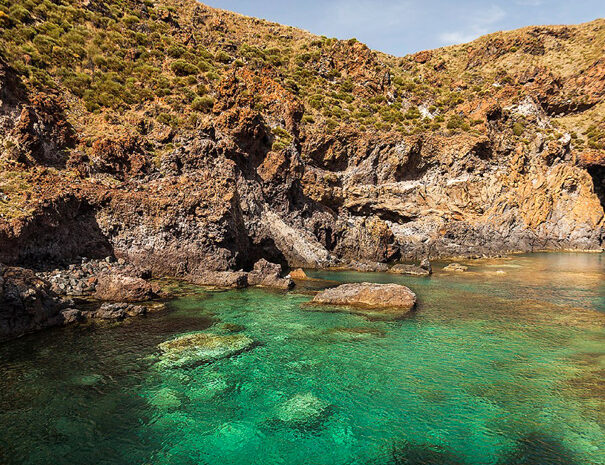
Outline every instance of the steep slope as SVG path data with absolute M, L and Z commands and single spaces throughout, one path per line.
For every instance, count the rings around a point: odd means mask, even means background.
M 355 40 L 341 41 L 211 8 L 190 0 L 75 0 L 49 1 L 0 0 L 0 127 L 0 262 L 31 265 L 112 254 L 170 275 L 195 274 L 197 270 L 247 268 L 260 258 L 293 266 L 327 266 L 332 264 L 385 261 L 424 256 L 476 255 L 558 248 L 600 249 L 605 238 L 603 183 L 604 165 L 605 19 L 577 26 L 535 27 L 487 36 L 471 43 L 398 58 L 375 52 Z

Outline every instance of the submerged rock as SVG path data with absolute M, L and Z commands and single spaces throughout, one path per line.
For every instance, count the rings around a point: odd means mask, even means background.
M 126 303 L 104 303 L 98 310 L 85 313 L 88 318 L 115 320 L 121 320 L 127 317 L 130 317 L 147 314 L 147 307 L 140 305 L 134 305 Z
M 442 269 L 445 271 L 464 272 L 468 269 L 468 267 L 457 263 L 452 263 Z
M 194 365 L 213 362 L 222 359 L 236 355 L 249 349 L 254 345 L 254 341 L 250 338 L 244 335 L 239 334 L 221 335 L 209 333 L 192 333 L 172 339 L 162 343 L 158 347 L 163 353 L 161 357 L 161 363 L 170 367 L 179 367 L 189 365 Z
M 204 375 L 202 379 L 196 379 L 196 383 L 193 383 L 190 389 L 186 393 L 187 397 L 194 402 L 204 402 L 221 395 L 231 390 L 233 386 L 225 377 L 218 373 L 209 373 Z
M 73 377 L 72 380 L 73 384 L 84 386 L 92 386 L 97 384 L 103 381 L 103 376 L 99 374 L 89 374 L 87 375 L 82 375 Z
M 149 400 L 150 404 L 157 408 L 166 410 L 178 408 L 181 404 L 180 400 L 177 393 L 171 389 L 167 388 L 162 388 L 151 396 Z
M 416 303 L 416 295 L 406 286 L 394 284 L 356 283 L 350 283 L 322 291 L 314 297 L 310 304 L 317 305 L 343 306 L 352 311 L 370 316 L 385 317 L 391 318 L 404 316 L 413 309 Z
M 245 326 L 240 324 L 234 323 L 223 323 L 218 326 L 218 328 L 221 332 L 230 333 L 235 333 L 240 332 L 245 330 Z
M 328 335 L 336 337 L 340 339 L 349 340 L 363 340 L 376 337 L 384 337 L 386 333 L 382 330 L 373 328 L 355 327 L 335 327 L 337 328 L 332 328 L 326 331 Z
M 276 416 L 279 421 L 289 424 L 294 427 L 309 426 L 317 423 L 324 419 L 329 412 L 330 404 L 316 397 L 310 393 L 296 395 L 279 406 L 278 411 Z

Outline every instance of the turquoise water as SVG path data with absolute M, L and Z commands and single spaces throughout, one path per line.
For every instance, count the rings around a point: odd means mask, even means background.
M 580 465 L 605 464 L 605 257 L 600 254 L 541 254 L 471 262 L 468 273 L 443 273 L 438 265 L 431 279 L 372 273 L 313 272 L 313 277 L 338 281 L 399 282 L 409 286 L 420 296 L 417 313 L 400 321 L 371 321 L 355 314 L 321 312 L 300 305 L 311 299 L 307 290 L 327 285 L 323 281 L 311 282 L 288 294 L 258 290 L 212 292 L 199 289 L 170 303 L 170 310 L 118 324 L 98 325 L 49 330 L 0 346 L 0 463 L 11 464 L 414 464 Z M 255 341 L 247 350 L 202 364 L 167 365 L 157 344 L 198 330 L 218 337 L 240 335 Z

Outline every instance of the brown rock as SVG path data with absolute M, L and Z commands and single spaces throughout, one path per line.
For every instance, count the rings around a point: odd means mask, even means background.
M 142 305 L 134 305 L 126 303 L 104 303 L 98 310 L 86 313 L 89 318 L 111 320 L 122 320 L 129 317 L 147 314 L 147 308 Z
M 428 270 L 419 266 L 403 264 L 398 264 L 390 268 L 389 272 L 399 274 L 411 275 L 416 276 L 428 276 L 432 273 Z
M 100 300 L 130 302 L 146 301 L 157 297 L 158 289 L 143 279 L 129 276 L 104 274 L 99 276 L 96 290 L 95 297 Z
M 349 283 L 325 290 L 314 297 L 310 304 L 317 305 L 344 306 L 352 308 L 354 312 L 361 313 L 371 317 L 388 318 L 397 318 L 405 315 L 413 309 L 416 303 L 416 296 L 410 289 L 405 286 L 394 284 L 356 283 Z
M 444 271 L 449 271 L 462 272 L 466 271 L 469 267 L 456 263 L 452 263 L 443 268 Z
M 290 272 L 290 277 L 293 279 L 301 280 L 305 280 L 309 278 L 308 277 L 305 272 L 301 267 Z
M 352 264 L 351 265 L 351 269 L 361 272 L 385 272 L 388 270 L 388 266 L 386 264 L 377 262 L 357 262 Z
M 290 289 L 295 285 L 291 278 L 281 278 L 281 266 L 270 262 L 264 259 L 260 259 L 254 266 L 254 268 L 248 275 L 248 284 L 255 286 L 270 287 L 280 289 Z
M 248 286 L 248 273 L 241 271 L 234 272 L 230 271 L 208 271 L 204 272 L 198 272 L 194 275 L 188 276 L 187 280 L 199 285 L 208 286 L 230 288 L 244 288 Z
M 62 324 L 62 319 L 59 313 L 65 305 L 65 301 L 52 291 L 49 283 L 37 277 L 32 270 L 15 267 L 6 267 L 0 263 L 0 341 L 6 340 L 17 337 L 28 332 Z

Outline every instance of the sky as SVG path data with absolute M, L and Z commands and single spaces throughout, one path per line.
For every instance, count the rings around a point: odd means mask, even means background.
M 267 0 L 202 0 L 208 5 L 304 29 L 316 34 L 343 39 L 356 38 L 371 48 L 399 56 L 442 46 L 467 42 L 487 33 L 540 24 L 571 24 L 589 21 L 605 16 L 605 0 L 496 0 L 492 1 L 470 0 L 315 0 L 293 1 Z

